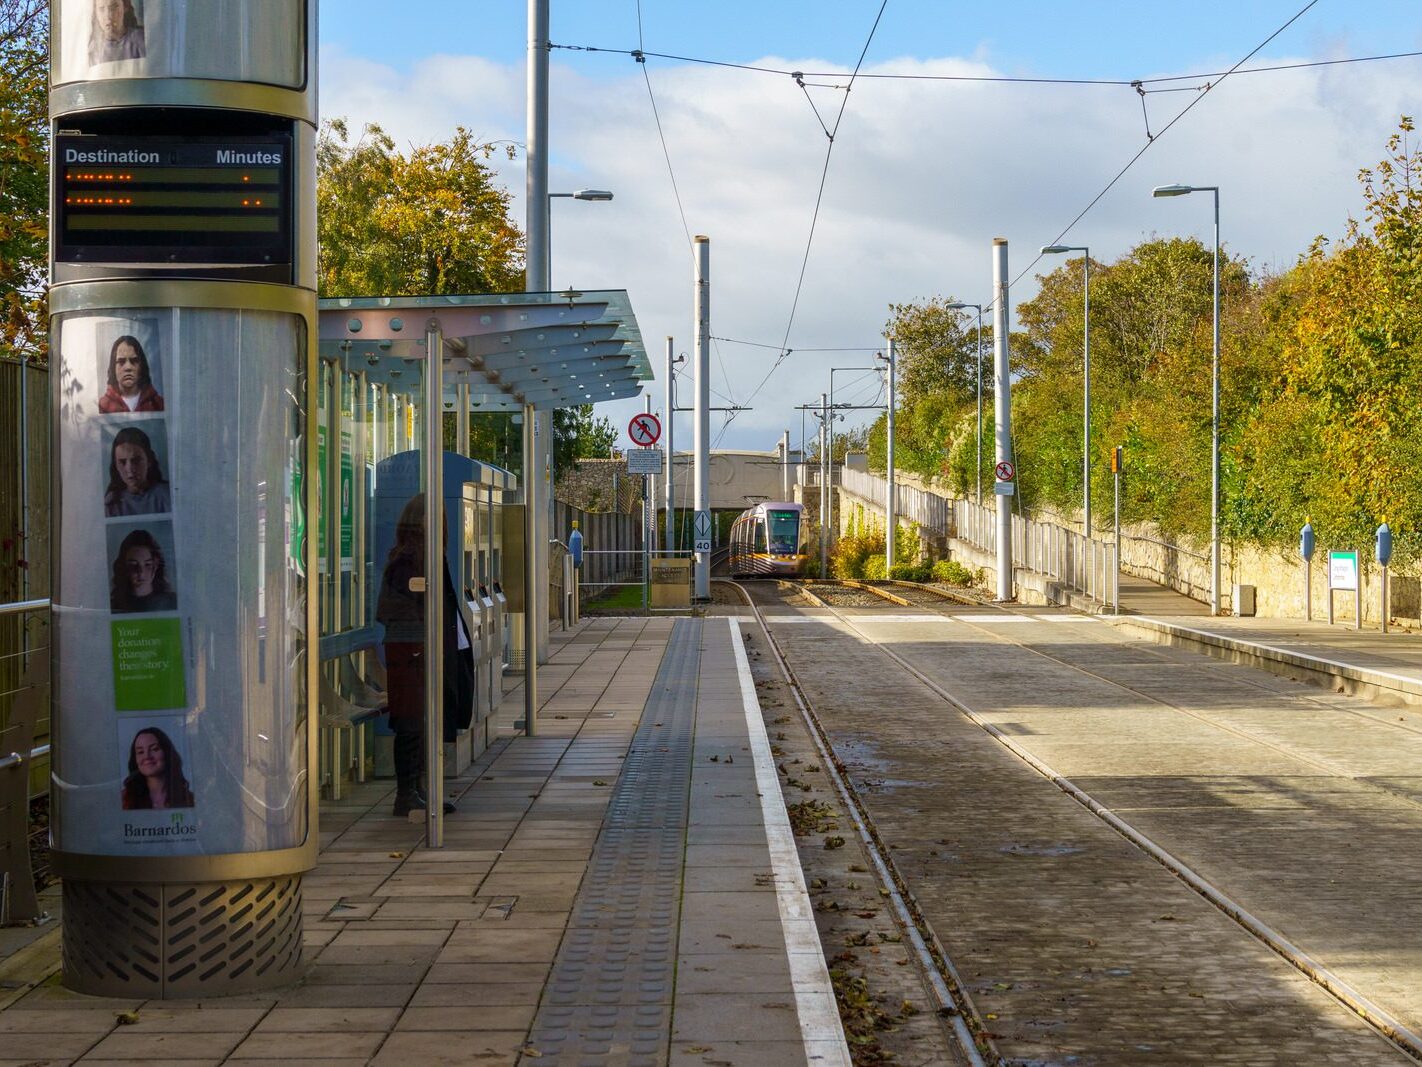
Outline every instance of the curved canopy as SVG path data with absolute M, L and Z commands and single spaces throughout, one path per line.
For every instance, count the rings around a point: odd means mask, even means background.
M 496 294 L 461 296 L 329 298 L 318 301 L 320 354 L 397 392 L 414 391 L 422 375 L 404 372 L 412 362 L 425 360 L 425 332 L 436 323 L 444 337 L 443 381 L 446 407 L 452 407 L 458 386 L 468 386 L 471 412 L 514 411 L 529 405 L 546 410 L 635 396 L 653 375 L 630 303 L 624 290 L 587 292 Z

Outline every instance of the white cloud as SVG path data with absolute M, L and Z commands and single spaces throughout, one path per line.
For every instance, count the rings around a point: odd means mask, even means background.
M 943 293 L 978 301 L 990 292 L 990 239 L 1008 237 L 1014 271 L 1021 271 L 1146 141 L 1140 99 L 1130 88 L 860 80 L 854 87 L 836 145 L 790 346 L 797 349 L 876 344 L 890 303 Z M 1151 233 L 1210 236 L 1211 208 L 1205 196 L 1154 202 L 1148 190 L 1168 181 L 1221 185 L 1223 241 L 1263 266 L 1287 266 L 1318 233 L 1337 235 L 1361 204 L 1355 173 L 1378 160 L 1400 114 L 1414 110 L 1422 75 L 1415 60 L 1239 76 L 1221 83 L 1152 148 L 1066 239 L 1109 261 Z M 791 79 L 720 68 L 649 66 L 690 230 L 712 237 L 713 333 L 778 345 L 785 331 L 827 141 L 803 93 Z M 689 351 L 691 260 L 640 71 L 605 80 L 591 80 L 555 63 L 552 76 L 551 189 L 597 187 L 615 190 L 613 203 L 556 202 L 553 209 L 553 285 L 628 288 L 659 376 L 664 334 Z M 406 74 L 329 48 L 322 51 L 322 111 L 358 122 L 379 121 L 402 143 L 442 140 L 459 124 L 488 139 L 523 141 L 524 69 L 468 56 L 433 55 Z M 794 405 L 818 399 L 836 355 L 792 355 L 723 439 L 731 447 L 771 448 L 781 429 L 800 425 Z M 726 343 L 720 347 L 737 401 L 762 377 L 773 353 Z M 992 74 L 978 59 L 890 60 L 865 69 L 875 73 Z M 1182 92 L 1149 95 L 1150 124 L 1157 133 L 1193 96 Z M 505 182 L 522 200 L 522 159 L 495 163 Z M 811 88 L 822 116 L 832 123 L 840 93 Z M 833 70 L 824 61 L 768 59 L 765 65 Z M 620 423 L 642 404 L 628 400 L 607 410 Z M 1032 295 L 1031 276 L 1014 290 L 1015 301 Z M 727 392 L 713 356 L 713 385 Z M 662 384 L 652 385 L 655 406 L 661 408 Z

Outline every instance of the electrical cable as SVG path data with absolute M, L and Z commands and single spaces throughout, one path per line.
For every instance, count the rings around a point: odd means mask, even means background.
M 1066 236 L 1081 220 L 1120 180 L 1149 149 L 1199 103 L 1215 88 L 1294 23 L 1316 4 L 1319 0 L 1309 0 L 1302 8 L 1261 42 L 1232 67 L 1210 83 L 1160 130 L 1145 143 L 1054 239 L 1045 244 L 1050 245 L 1060 244 Z M 1009 288 L 1015 285 L 1042 260 L 1041 252 L 1010 281 Z M 991 300 L 984 303 L 984 313 L 992 304 Z
M 1143 84 L 1218 78 L 1227 74 L 1244 75 L 1422 57 L 1422 50 L 1327 60 L 1304 61 L 1220 72 L 1208 72 L 1138 79 L 1130 78 L 1066 78 L 984 75 L 951 75 L 884 73 L 861 73 L 857 77 L 864 80 L 1046 85 L 1112 86 L 1133 87 L 1139 82 Z M 674 54 L 650 52 L 640 49 L 628 49 L 550 43 L 549 48 L 574 51 L 657 58 L 680 62 L 783 76 L 804 78 L 841 76 L 843 72 L 811 72 Z
M 795 319 L 811 252 L 836 137 L 846 110 L 850 93 L 887 6 L 888 0 L 882 0 L 881 5 L 844 91 L 833 127 L 827 133 L 828 141 L 805 249 L 779 355 L 761 381 L 745 400 L 750 404 L 789 354 L 788 341 Z
M 801 353 L 814 352 L 818 353 L 837 352 L 864 352 L 877 351 L 883 346 L 862 346 L 858 347 L 800 348 L 792 350 Z M 725 337 L 714 336 L 712 340 L 772 350 L 781 351 L 781 346 L 768 343 L 756 342 Z
M 637 61 L 642 72 L 657 130 L 684 233 L 689 247 L 694 245 L 679 189 L 649 75 L 645 59 L 646 54 L 639 48 L 636 53 Z M 642 43 L 642 23 L 641 0 L 636 0 L 639 47 Z

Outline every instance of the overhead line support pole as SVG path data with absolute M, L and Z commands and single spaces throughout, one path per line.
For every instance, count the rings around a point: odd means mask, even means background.
M 995 455 L 997 463 L 1013 462 L 1011 437 L 1010 374 L 1008 340 L 1008 241 L 1004 238 L 995 238 L 993 242 L 993 277 L 995 424 Z M 997 600 L 1004 601 L 1014 600 L 1014 585 L 1012 539 L 1012 499 L 1006 493 L 996 492 Z M 1015 493 L 1017 485 L 1015 479 L 1009 483 L 1011 491 Z
M 709 238 L 698 234 L 694 240 L 694 314 L 695 322 L 693 368 L 695 392 L 694 431 L 694 505 L 696 517 L 693 532 L 694 537 L 703 536 L 697 528 L 709 520 L 710 380 L 709 368 L 710 326 L 709 299 Z M 703 601 L 710 600 L 710 551 L 699 551 L 695 558 L 694 598 Z

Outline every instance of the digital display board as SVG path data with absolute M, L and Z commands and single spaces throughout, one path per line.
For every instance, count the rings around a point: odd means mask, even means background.
M 292 263 L 290 137 L 279 134 L 225 140 L 161 137 L 60 136 L 55 139 L 55 260 L 60 263 L 211 264 L 275 265 Z

